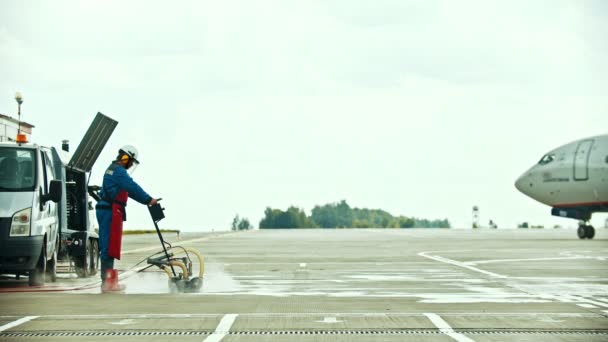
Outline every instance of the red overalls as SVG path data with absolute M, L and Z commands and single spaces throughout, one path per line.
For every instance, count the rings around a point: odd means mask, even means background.
M 125 208 L 128 200 L 128 192 L 121 190 L 112 203 L 112 218 L 110 230 L 108 250 L 108 256 L 120 260 L 121 256 L 122 233 L 123 229 L 123 222 L 126 221 L 126 212 Z

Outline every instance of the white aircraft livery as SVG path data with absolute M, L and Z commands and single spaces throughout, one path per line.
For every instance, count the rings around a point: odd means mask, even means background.
M 588 222 L 594 212 L 608 212 L 608 134 L 586 138 L 572 142 L 557 148 L 545 154 L 539 162 L 517 179 L 515 185 L 518 190 L 530 197 L 542 203 L 552 207 L 552 215 L 580 220 L 577 236 L 582 239 L 593 239 L 596 230 Z

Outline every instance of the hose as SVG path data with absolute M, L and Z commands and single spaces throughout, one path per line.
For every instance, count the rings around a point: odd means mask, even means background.
M 175 254 L 186 253 L 186 254 L 191 253 L 197 257 L 199 261 L 199 271 L 198 276 L 199 278 L 203 278 L 204 274 L 204 258 L 201 254 L 201 253 L 194 249 L 181 247 L 180 251 L 175 252 Z
M 199 270 L 198 277 L 203 279 L 204 275 L 204 258 L 200 252 L 194 249 L 186 247 L 178 246 L 172 246 L 168 249 L 177 251 L 172 251 L 174 255 L 182 254 L 186 254 L 188 260 L 191 262 L 190 253 L 194 255 L 198 258 L 199 262 Z M 175 260 L 169 260 L 168 265 L 176 266 L 181 268 L 184 272 L 183 274 L 184 279 L 188 280 L 190 276 L 186 266 L 183 262 Z M 133 268 L 144 262 L 149 258 L 163 253 L 163 251 L 155 253 L 137 263 Z M 174 278 L 168 267 L 161 267 L 162 270 L 165 271 L 170 278 Z M 139 271 L 141 272 L 155 265 L 150 265 Z
M 189 278 L 189 274 L 186 266 L 183 262 L 174 260 L 170 260 L 167 264 L 171 266 L 176 266 L 181 268 L 183 273 L 183 278 L 186 280 L 190 279 Z M 165 271 L 170 278 L 173 278 L 173 273 L 169 270 L 170 268 L 163 265 L 164 266 L 160 268 L 164 271 Z

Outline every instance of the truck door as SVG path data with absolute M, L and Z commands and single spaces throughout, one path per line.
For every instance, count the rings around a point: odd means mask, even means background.
M 57 217 L 57 204 L 52 201 L 49 201 L 44 204 L 41 203 L 41 213 L 44 231 L 47 233 L 48 241 L 54 242 L 56 239 L 58 218 Z M 43 190 L 44 194 L 47 194 L 50 188 L 50 181 L 56 178 L 55 177 L 53 162 L 47 151 L 41 150 L 41 153 L 43 165 Z M 50 249 L 47 251 L 47 255 L 52 255 L 50 253 L 54 252 L 53 248 L 54 244 L 50 243 L 46 246 Z
M 589 177 L 588 166 L 591 149 L 593 145 L 594 141 L 592 140 L 585 140 L 580 142 L 575 153 L 574 160 L 574 168 L 573 166 L 574 180 L 577 181 L 586 181 Z

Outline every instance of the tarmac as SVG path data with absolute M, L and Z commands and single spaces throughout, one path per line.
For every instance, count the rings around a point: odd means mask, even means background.
M 575 230 L 559 229 L 551 230 L 363 229 L 258 230 L 240 232 L 182 233 L 178 241 L 175 234 L 165 236 L 172 244 L 198 249 L 205 257 L 204 285 L 199 294 L 171 293 L 165 273 L 153 268 L 143 270 L 146 256 L 161 250 L 157 235 L 125 236 L 123 243 L 123 258 L 117 265 L 121 272 L 121 282 L 127 286 L 124 294 L 100 294 L 98 277 L 80 278 L 68 273 L 60 273 L 58 281 L 38 288 L 27 287 L 27 279 L 16 280 L 7 276 L 0 277 L 0 341 L 324 341 L 608 341 L 608 230 L 598 229 L 594 240 L 578 240 Z

